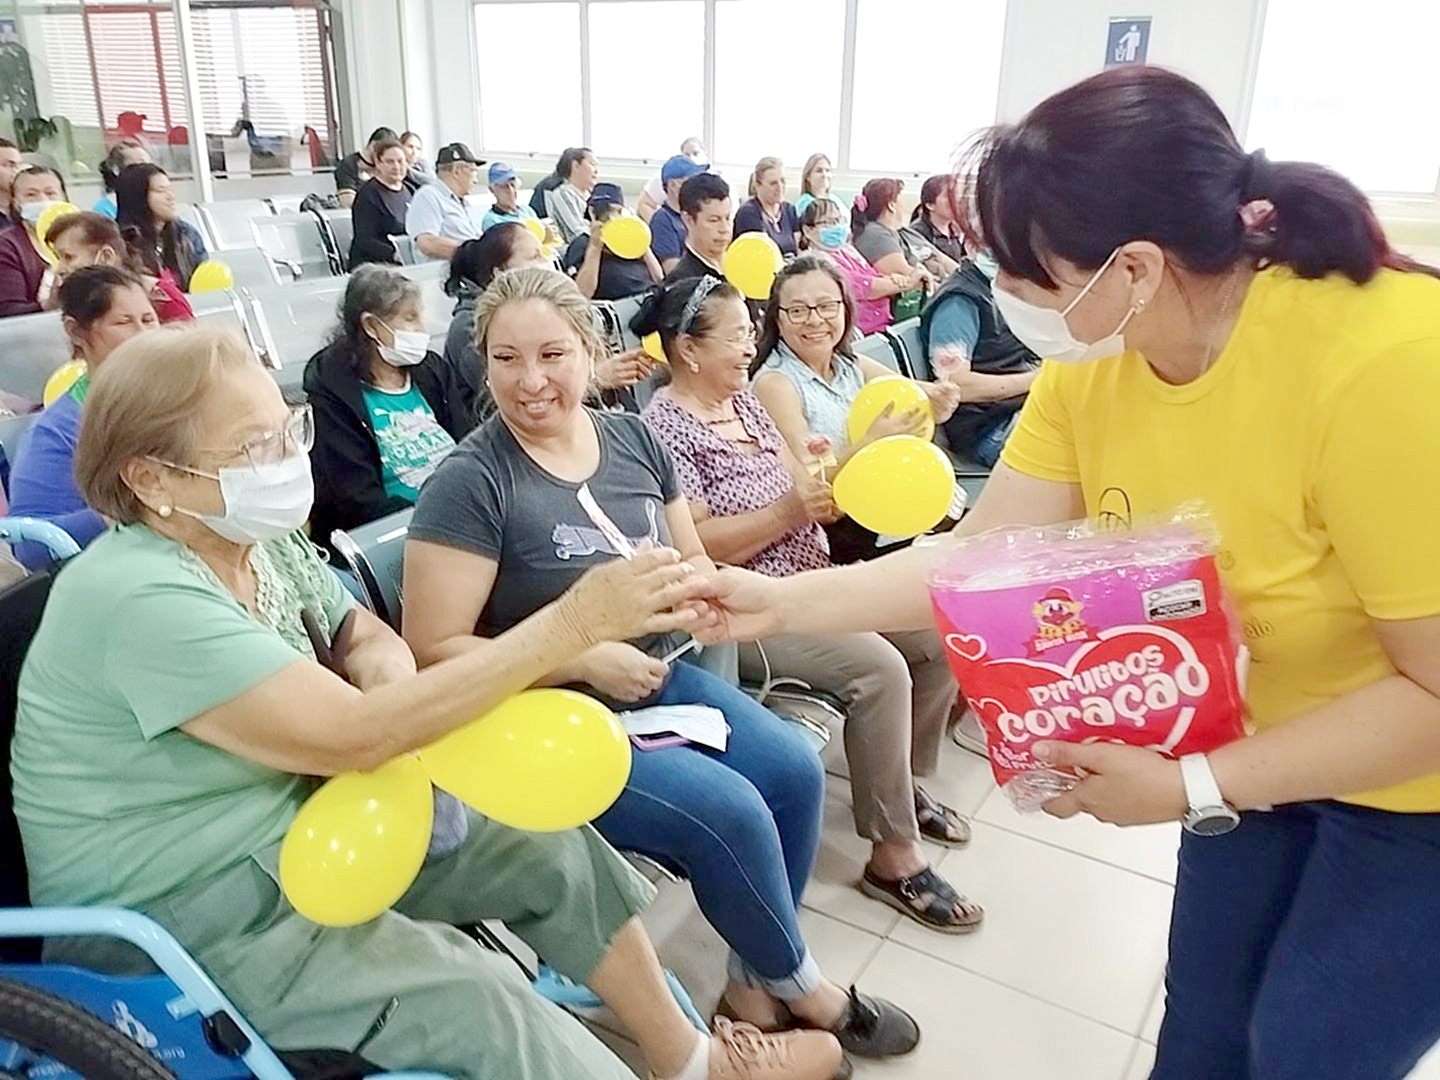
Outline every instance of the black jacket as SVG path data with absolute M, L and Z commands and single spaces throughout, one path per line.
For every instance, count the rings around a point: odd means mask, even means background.
M 315 444 L 310 457 L 315 488 L 315 502 L 311 517 L 312 539 L 329 549 L 332 531 L 360 526 L 408 507 L 411 503 L 385 494 L 380 451 L 360 382 L 343 343 L 335 342 L 319 352 L 307 362 L 303 383 L 315 416 Z M 453 368 L 432 352 L 410 370 L 412 381 L 429 405 L 439 423 L 458 443 L 474 426 L 463 405 L 463 394 L 456 381 Z
M 397 264 L 401 261 L 389 236 L 406 234 L 405 222 L 412 193 L 407 186 L 397 192 L 388 188 L 377 179 L 372 178 L 361 186 L 351 207 L 353 234 L 349 257 L 349 268 L 354 269 L 367 262 Z

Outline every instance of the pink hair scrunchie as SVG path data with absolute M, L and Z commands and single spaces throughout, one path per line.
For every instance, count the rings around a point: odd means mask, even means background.
M 1260 199 L 1245 203 L 1238 208 L 1238 213 L 1246 233 L 1260 233 L 1268 231 L 1271 227 L 1271 223 L 1275 210 L 1273 203 L 1268 200 Z
M 867 211 L 869 203 L 866 195 L 862 192 L 855 197 L 854 202 L 854 207 L 863 213 Z

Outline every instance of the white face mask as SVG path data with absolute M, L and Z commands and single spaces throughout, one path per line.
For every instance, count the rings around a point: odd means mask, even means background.
M 218 535 L 234 543 L 247 545 L 281 538 L 298 530 L 308 518 L 314 501 L 314 488 L 308 453 L 301 451 L 276 463 L 259 466 L 246 465 L 221 467 L 217 473 L 208 473 L 165 462 L 159 462 L 177 470 L 218 481 L 225 509 L 224 515 L 204 515 L 176 506 L 178 512 L 199 520 Z
M 23 221 L 33 227 L 50 207 L 57 204 L 49 200 L 42 200 L 29 202 L 21 205 L 20 210 L 20 215 Z
M 1027 302 L 997 286 L 993 292 L 995 303 L 1009 328 L 1022 343 L 1043 359 L 1069 363 L 1085 362 L 1106 359 L 1123 353 L 1126 349 L 1123 330 L 1139 309 L 1138 305 L 1131 308 L 1111 334 L 1093 343 L 1085 343 L 1074 337 L 1065 318 L 1087 294 L 1120 253 L 1117 247 L 1072 301 L 1062 310 L 1042 307 Z
M 376 318 L 377 322 L 391 332 L 394 344 L 388 346 L 375 339 L 381 357 L 388 363 L 397 367 L 407 367 L 417 365 L 423 361 L 428 351 L 429 343 L 429 335 L 423 332 L 391 330 L 383 321 Z

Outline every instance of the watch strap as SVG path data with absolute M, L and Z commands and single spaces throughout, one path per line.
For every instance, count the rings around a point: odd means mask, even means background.
M 1182 756 L 1179 760 L 1184 788 L 1190 809 L 1194 811 L 1227 805 L 1218 786 L 1206 755 L 1201 752 Z

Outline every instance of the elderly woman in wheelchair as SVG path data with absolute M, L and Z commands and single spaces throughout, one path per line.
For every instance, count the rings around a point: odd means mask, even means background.
M 354 928 L 317 927 L 290 907 L 277 883 L 278 844 L 317 776 L 372 767 L 433 740 L 599 643 L 647 633 L 703 629 L 702 579 L 670 549 L 599 566 L 514 629 L 420 675 L 402 639 L 349 598 L 299 530 L 311 509 L 309 410 L 287 407 L 273 381 L 238 338 L 206 328 L 143 335 L 117 350 L 93 382 L 76 456 L 76 479 L 89 504 L 117 524 L 58 574 L 20 676 L 12 757 L 15 801 L 34 904 L 134 908 L 169 929 L 272 1046 L 364 1046 L 364 1057 L 388 1069 L 434 1069 L 458 1078 L 628 1077 L 629 1071 L 574 1019 L 536 994 L 510 961 L 479 949 L 454 927 L 499 917 L 561 972 L 591 987 L 633 1035 L 655 1077 L 830 1077 L 842 1065 L 841 1049 L 829 1032 L 766 1035 L 746 1026 L 718 1024 L 714 1038 L 700 1036 L 676 1003 L 637 916 L 651 889 L 591 828 L 551 834 L 520 833 L 465 810 L 451 851 L 435 852 L 395 909 Z M 90 939 L 50 939 L 46 955 L 111 971 L 135 962 Z

